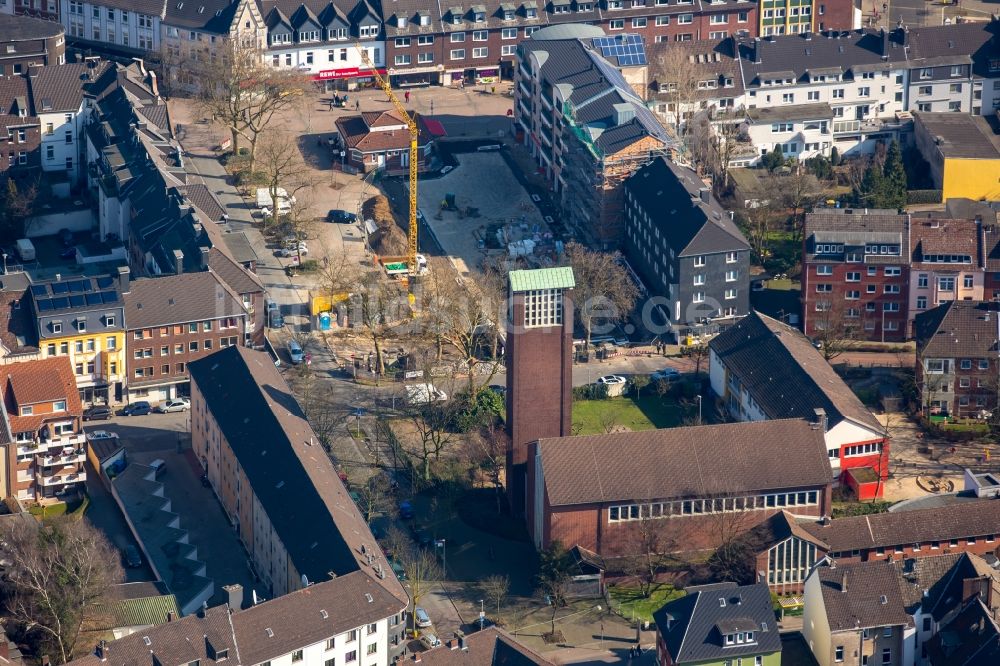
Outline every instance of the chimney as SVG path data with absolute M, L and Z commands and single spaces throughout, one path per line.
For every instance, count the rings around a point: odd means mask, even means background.
M 130 289 L 130 270 L 128 266 L 119 266 L 117 279 L 118 289 L 121 294 L 129 293 Z
M 175 272 L 179 275 L 183 273 L 183 262 L 184 256 L 183 252 L 179 249 L 175 249 L 173 252 L 175 263 Z
M 51 661 L 49 656 L 47 655 L 42 655 L 40 658 L 40 665 L 43 666 L 51 666 Z
M 827 415 L 824 408 L 816 408 L 814 411 L 815 417 L 816 415 L 815 425 L 825 433 L 827 432 L 828 422 Z
M 909 48 L 909 31 L 908 27 L 904 26 L 902 28 L 902 41 L 904 48 Z
M 840 585 L 841 592 L 846 593 L 848 590 L 848 576 L 847 571 L 843 571 L 841 577 L 841 587 Z
M 200 247 L 200 266 L 202 270 L 208 270 L 210 248 L 208 247 Z
M 699 196 L 702 202 L 706 203 L 706 204 L 710 202 L 710 189 L 706 187 L 699 188 Z
M 154 96 L 159 97 L 158 88 L 158 83 L 156 73 L 151 70 L 148 73 L 149 81 L 149 85 L 152 92 Z
M 166 620 L 168 623 L 172 622 L 176 619 L 174 611 L 171 610 L 167 612 Z
M 889 49 L 890 33 L 883 28 L 880 29 L 881 45 L 881 55 L 883 59 L 888 58 L 889 54 Z
M 96 655 L 101 662 L 106 661 L 107 658 L 107 654 L 109 651 L 107 643 L 105 640 L 100 640 L 96 648 Z
M 0 658 L 6 661 L 9 661 L 9 640 L 4 636 L 0 635 Z
M 231 609 L 238 610 L 242 610 L 243 600 L 243 589 L 241 585 L 236 583 L 223 586 L 223 590 L 228 594 L 228 604 Z
M 762 56 L 761 52 L 762 44 L 762 40 L 758 37 L 754 37 L 754 63 L 759 65 L 762 61 Z
M 413 659 L 414 663 L 420 663 L 421 661 L 421 653 L 419 652 L 415 652 L 413 656 Z
M 449 639 L 446 643 L 446 645 L 449 650 L 453 650 L 457 649 L 458 645 L 458 643 L 457 639 L 452 638 L 454 639 Z

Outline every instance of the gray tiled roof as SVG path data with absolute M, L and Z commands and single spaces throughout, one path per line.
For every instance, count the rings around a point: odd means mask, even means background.
M 996 356 L 1000 347 L 998 340 L 1000 333 L 1000 304 L 994 302 L 952 301 L 918 314 L 915 319 L 915 334 L 918 356 L 922 358 L 991 358 Z
M 946 157 L 973 159 L 1000 159 L 1000 136 L 997 132 L 997 124 L 982 116 L 975 116 L 959 113 L 928 113 L 914 112 L 915 122 L 924 128 L 928 135 L 935 138 L 935 147 Z
M 124 295 L 126 325 L 129 330 L 141 329 L 245 315 L 242 304 L 233 294 L 211 271 L 139 279 L 131 281 L 130 292 Z
M 478 631 L 465 636 L 461 641 L 455 640 L 436 648 L 420 653 L 420 663 L 426 666 L 551 666 L 551 662 L 539 654 L 518 643 L 506 632 L 495 627 L 491 627 L 483 631 Z M 414 663 L 411 658 L 403 664 Z
M 763 583 L 741 586 L 732 582 L 686 587 L 686 595 L 667 604 L 654 613 L 654 620 L 674 663 L 680 665 L 735 659 L 755 655 L 764 655 L 781 652 L 781 640 L 772 608 L 769 588 Z M 725 646 L 723 632 L 734 633 L 747 630 L 754 631 L 755 643 Z
M 626 191 L 631 193 L 657 226 L 664 233 L 671 248 L 681 256 L 688 256 L 749 249 L 749 244 L 714 196 L 710 195 L 707 204 L 700 199 L 700 191 L 706 187 L 692 170 L 678 165 L 664 158 L 658 158 L 638 171 L 626 181 Z
M 1000 534 L 1000 499 L 980 499 L 931 508 L 889 512 L 871 515 L 839 518 L 831 521 L 826 525 L 811 519 L 800 519 L 800 524 L 804 529 L 828 545 L 831 552 L 844 552 L 936 541 L 945 542 L 951 539 L 962 539 Z
M 37 113 L 75 112 L 80 108 L 85 97 L 101 98 L 117 86 L 117 72 L 115 64 L 107 61 L 98 62 L 70 63 L 61 65 L 31 68 L 30 75 L 32 98 Z
M 994 615 L 978 597 L 967 604 L 962 610 L 948 625 L 946 629 L 935 634 L 926 644 L 929 663 L 951 666 L 994 666 L 1000 662 L 1000 632 Z
M 831 632 L 854 631 L 867 628 L 890 627 L 912 627 L 913 623 L 907 609 L 899 586 L 895 567 L 890 560 L 854 564 L 820 565 L 812 575 L 818 576 L 827 619 Z
M 826 486 L 832 476 L 822 433 L 805 420 L 789 419 L 663 429 L 625 433 L 543 439 L 537 443 L 548 500 L 552 506 L 757 493 L 761 491 Z M 720 466 L 721 459 L 729 462 Z
M 0 42 L 12 42 L 42 39 L 55 36 L 65 31 L 60 23 L 22 15 L 16 16 L 8 14 L 0 14 Z
M 709 346 L 729 371 L 736 376 L 768 418 L 795 418 L 814 419 L 817 407 L 825 410 L 831 428 L 846 419 L 877 434 L 884 432 L 881 424 L 833 369 L 823 356 L 799 330 L 755 311 L 710 341 Z
M 768 123 L 786 121 L 825 119 L 832 118 L 832 109 L 828 103 L 814 103 L 812 104 L 798 104 L 794 105 L 761 107 L 746 110 L 746 116 L 756 123 Z

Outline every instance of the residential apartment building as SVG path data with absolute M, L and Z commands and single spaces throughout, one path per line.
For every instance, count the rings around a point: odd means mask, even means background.
M 911 273 L 911 227 L 909 215 L 886 210 L 852 209 L 825 209 L 806 215 L 803 236 L 802 303 L 803 307 L 803 330 L 807 336 L 818 336 L 823 331 L 845 330 L 857 338 L 886 341 L 900 341 L 907 338 Z
M 63 173 L 72 187 L 81 182 L 86 143 L 83 133 L 89 122 L 95 103 L 111 91 L 117 88 L 117 69 L 113 62 L 88 60 L 81 63 L 71 63 L 58 66 L 32 68 L 30 75 L 32 94 L 42 131 L 40 162 L 43 170 L 59 178 Z
M 760 25 L 757 34 L 764 37 L 773 35 L 796 34 L 834 30 L 840 31 L 861 28 L 861 9 L 856 7 L 852 1 L 836 0 L 821 2 L 814 2 L 810 0 L 761 0 L 759 12 Z
M 571 433 L 574 308 L 572 299 L 575 280 L 571 266 L 534 270 L 514 270 L 509 273 L 506 358 L 506 401 L 508 448 L 505 454 L 506 487 L 513 513 L 523 515 L 530 500 L 527 493 L 530 460 L 529 449 L 532 442 L 542 438 L 567 436 Z
M 188 363 L 231 346 L 246 345 L 247 329 L 246 312 L 240 299 L 210 271 L 134 280 L 123 298 L 126 320 L 127 400 L 142 399 L 153 402 L 189 394 Z
M 18 76 L 0 78 L 0 162 L 0 177 L 5 183 L 7 178 L 13 178 L 25 187 L 32 185 L 38 179 L 40 168 L 41 125 L 31 106 L 29 89 L 25 78 Z
M 372 65 L 385 75 L 386 47 L 382 18 L 376 6 L 364 0 L 339 0 L 335 3 L 315 1 L 304 3 L 299 0 L 263 0 L 260 5 L 267 30 L 267 48 L 263 58 L 275 68 L 292 68 L 309 75 L 316 81 L 325 81 L 339 89 L 353 89 L 359 85 L 369 84 L 374 80 L 356 45 L 364 49 Z
M 119 401 L 123 395 L 126 369 L 124 332 L 125 328 L 123 294 L 129 291 L 129 270 L 122 266 L 115 275 L 96 277 L 59 277 L 44 281 L 33 281 L 29 288 L 30 302 L 20 306 L 31 307 L 41 358 L 68 357 L 81 399 L 86 403 Z
M 914 328 L 917 347 L 915 378 L 919 393 L 920 404 L 926 416 L 945 416 L 957 418 L 975 418 L 996 408 L 1000 361 L 998 355 L 998 332 L 1000 328 L 1000 303 L 976 301 L 956 300 L 941 305 L 917 315 Z
M 541 32 L 519 46 L 517 61 L 514 112 L 516 138 L 526 145 L 558 198 L 564 222 L 581 237 L 603 247 L 616 247 L 623 241 L 623 182 L 640 168 L 665 152 L 671 143 L 664 129 L 616 68 L 595 50 L 594 40 L 604 37 L 600 29 L 584 26 L 564 26 Z M 554 38 L 545 38 L 546 32 Z
M 82 490 L 85 481 L 86 439 L 81 426 L 82 406 L 69 359 L 64 356 L 5 365 L 3 383 L 5 412 L 2 430 L 9 444 L 3 448 L 5 455 L 2 463 L 6 497 L 14 497 L 22 501 L 33 501 L 67 495 Z
M 358 649 L 351 660 L 344 653 L 334 657 L 363 666 L 385 665 L 405 642 L 403 614 L 409 599 L 320 443 L 269 354 L 234 345 L 190 363 L 192 448 L 248 554 L 255 573 L 277 598 L 303 588 L 314 590 L 326 581 L 357 580 L 370 604 L 376 596 L 384 601 L 367 613 L 346 615 L 330 607 L 330 616 L 351 618 L 353 631 L 341 643 L 343 652 Z
M 834 480 L 848 487 L 860 500 L 881 496 L 889 465 L 889 438 L 886 430 L 807 338 L 798 329 L 756 312 L 753 312 L 709 341 L 711 389 L 721 402 L 720 407 L 733 418 L 744 421 L 797 418 L 811 421 L 823 438 Z
M 690 664 L 738 663 L 757 666 L 780 666 L 782 642 L 774 619 L 769 588 L 762 583 L 740 586 L 732 581 L 707 585 L 687 586 L 684 597 L 669 602 L 653 614 L 656 630 L 656 650 L 657 666 L 683 666 Z
M 935 113 L 915 113 L 914 130 L 914 141 L 921 154 L 930 166 L 930 172 L 935 188 L 942 190 L 942 199 L 961 198 L 990 201 L 1000 199 L 1000 136 L 986 118 L 961 114 Z
M 797 514 L 818 517 L 829 514 L 831 473 L 822 431 L 801 418 L 770 421 L 661 429 L 647 432 L 540 439 L 529 449 L 529 501 L 528 530 L 537 548 L 544 548 L 556 540 L 588 550 L 606 558 L 634 555 L 636 546 L 647 543 L 641 534 L 653 529 L 669 535 L 660 547 L 665 551 L 714 549 L 720 545 L 718 525 L 721 520 L 733 534 L 746 532 L 773 514 L 786 509 Z M 663 470 L 714 470 L 711 474 L 694 472 L 671 474 L 650 473 Z
M 328 666 L 332 663 L 365 666 L 387 666 L 393 660 L 385 651 L 386 624 L 400 621 L 400 609 L 406 604 L 362 571 L 354 571 L 251 606 L 244 610 L 224 605 L 211 608 L 128 635 L 115 641 L 101 642 L 93 653 L 68 662 L 74 666 L 97 666 L 120 658 L 142 666 L 190 663 L 211 664 L 227 661 L 244 664 L 271 664 L 275 666 Z M 474 654 L 477 660 L 487 656 L 480 654 L 488 648 L 496 649 L 495 643 L 484 645 L 477 641 L 481 648 Z M 516 655 L 518 651 L 503 649 L 503 655 Z
M 852 565 L 844 564 L 818 566 L 806 580 L 803 622 L 803 634 L 818 664 L 824 666 L 841 663 L 852 666 L 874 665 L 899 666 L 913 664 L 912 644 L 909 639 L 914 630 L 913 621 L 906 610 L 903 598 L 894 576 L 895 568 L 888 562 Z
M 60 65 L 65 62 L 65 36 L 61 25 L 57 22 L 24 16 L 16 16 L 0 13 L 0 76 L 23 74 L 28 72 L 29 67 L 35 66 Z
M 58 21 L 59 17 L 59 8 L 57 0 L 3 0 L 0 3 L 0 13 L 31 17 L 49 21 Z
M 668 304 L 658 310 L 670 335 L 677 340 L 711 334 L 749 312 L 749 280 L 750 254 L 748 242 L 705 184 L 693 171 L 661 157 L 653 160 L 625 181 L 625 253 L 630 263 L 639 273 L 647 295 L 665 298 Z
M 984 300 L 985 277 L 984 262 L 985 258 L 982 222 L 974 219 L 932 219 L 912 218 L 910 226 L 910 255 L 909 306 L 908 321 L 911 326 L 919 313 L 951 301 L 980 301 Z M 908 337 L 913 337 L 913 331 L 909 330 Z

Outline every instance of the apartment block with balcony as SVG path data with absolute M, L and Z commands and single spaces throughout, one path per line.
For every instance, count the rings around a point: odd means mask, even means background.
M 997 407 L 997 393 L 1000 365 L 997 340 L 1000 329 L 1000 303 L 962 300 L 952 300 L 916 315 L 914 327 L 917 349 L 915 376 L 920 395 L 920 404 L 926 415 L 962 418 L 976 417 Z
M 50 280 L 33 282 L 28 290 L 39 347 L 43 358 L 67 357 L 78 387 L 80 399 L 88 403 L 106 403 L 119 401 L 123 395 L 125 375 L 124 307 L 121 295 L 128 290 L 129 273 L 127 267 L 121 267 L 115 276 L 87 277 L 58 277 Z
M 6 463 L 8 493 L 20 500 L 33 501 L 70 494 L 82 489 L 85 481 L 86 439 L 81 427 L 82 407 L 70 361 L 66 356 L 8 364 L 4 368 L 4 393 L 5 419 L 9 427 L 11 443 Z
M 643 100 L 637 96 L 619 70 L 600 54 L 592 41 L 605 35 L 600 29 L 589 26 L 560 26 L 551 28 L 551 40 L 544 30 L 518 46 L 514 110 L 516 139 L 525 144 L 558 197 L 564 220 L 580 237 L 602 247 L 616 247 L 623 241 L 623 182 L 644 165 L 666 152 L 672 141 Z
M 811 338 L 829 330 L 842 329 L 861 339 L 885 341 L 901 341 L 907 338 L 910 276 L 910 216 L 887 210 L 828 209 L 805 216 L 802 281 L 803 331 Z

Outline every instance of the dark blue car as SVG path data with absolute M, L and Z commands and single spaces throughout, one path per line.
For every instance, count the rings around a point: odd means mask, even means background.
M 122 414 L 126 416 L 141 415 L 146 415 L 152 412 L 150 403 L 146 401 L 138 401 L 125 406 L 122 411 Z
M 415 512 L 412 505 L 409 501 L 404 501 L 399 503 L 399 514 L 401 519 L 407 520 L 411 519 L 415 517 Z

